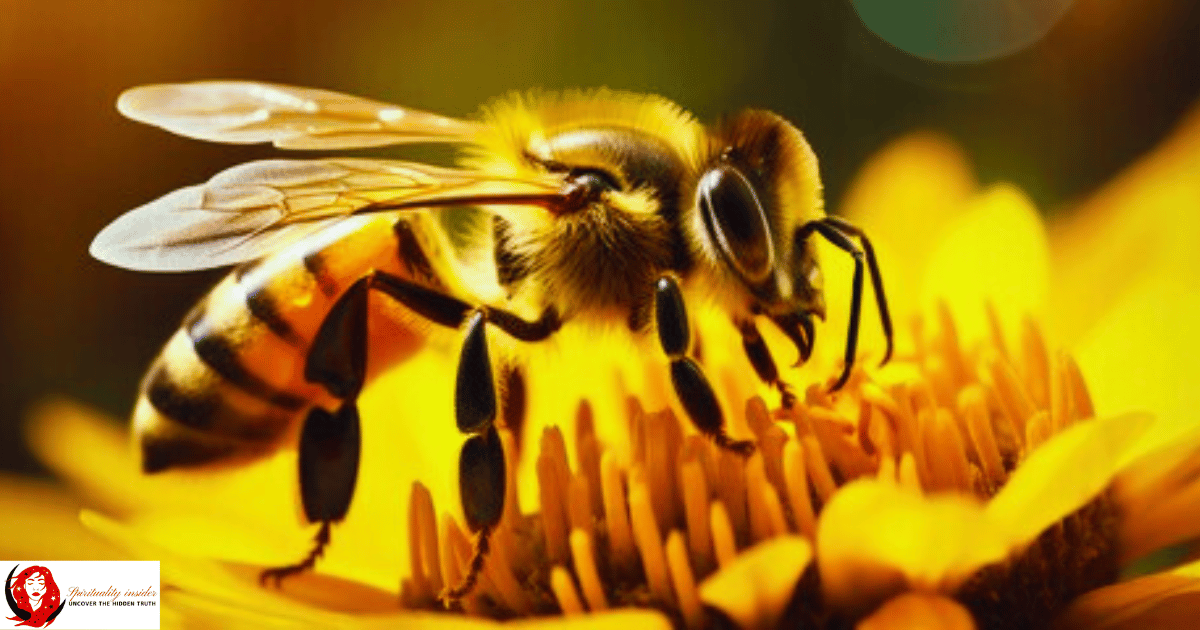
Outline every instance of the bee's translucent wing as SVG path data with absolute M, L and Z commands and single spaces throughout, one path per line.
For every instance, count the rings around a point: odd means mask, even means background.
M 474 171 L 395 161 L 344 158 L 319 160 L 266 160 L 247 163 L 222 171 L 204 184 L 182 188 L 126 213 L 99 233 L 89 248 L 93 257 L 112 265 L 140 271 L 184 271 L 226 266 L 263 256 L 356 213 L 408 210 L 424 207 L 480 204 L 551 205 L 561 198 L 561 182 L 554 177 L 543 180 L 488 177 Z
M 146 85 L 127 90 L 118 98 L 117 109 L 131 119 L 160 127 L 176 134 L 208 141 L 243 144 L 269 142 L 280 148 L 329 150 L 368 147 L 417 142 L 467 142 L 478 127 L 473 123 L 330 91 L 245 81 L 207 81 L 190 83 Z

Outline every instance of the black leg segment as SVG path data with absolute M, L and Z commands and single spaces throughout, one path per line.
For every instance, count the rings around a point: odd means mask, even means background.
M 296 564 L 264 571 L 259 577 L 263 585 L 273 578 L 277 586 L 285 577 L 310 569 L 321 556 L 330 539 L 331 524 L 342 520 L 348 511 L 357 479 L 361 447 L 361 429 L 357 409 L 352 401 L 347 401 L 334 414 L 317 407 L 311 410 L 302 429 L 299 448 L 299 472 L 302 504 L 307 521 L 322 524 L 314 542 L 314 548 L 306 557 Z
M 853 279 L 850 316 L 845 349 L 843 371 L 831 389 L 832 392 L 841 389 L 849 379 L 855 360 L 861 317 L 861 306 L 863 286 L 864 264 L 864 253 L 843 233 L 823 222 L 817 222 L 809 224 L 819 233 L 835 246 L 851 254 L 855 261 L 855 269 Z
M 880 272 L 873 247 L 861 229 L 837 217 L 825 217 L 805 224 L 798 229 L 798 239 L 805 239 L 815 231 L 838 248 L 852 255 L 856 261 L 852 292 L 851 314 L 849 323 L 843 371 L 830 390 L 835 391 L 844 386 L 848 379 L 854 363 L 861 316 L 861 306 L 864 264 L 869 268 L 878 308 L 888 347 L 881 365 L 889 360 L 893 350 L 893 329 Z M 851 237 L 857 237 L 864 245 L 861 249 L 851 241 Z
M 815 342 L 815 331 L 811 314 L 804 311 L 794 313 L 769 317 L 775 324 L 796 346 L 798 353 L 798 359 L 792 366 L 797 367 L 806 362 L 810 358 Z
M 465 339 L 461 350 L 456 380 L 455 399 L 455 410 L 457 426 L 461 433 L 478 433 L 491 427 L 497 413 L 497 402 L 495 382 L 486 337 L 485 319 L 483 311 L 476 311 L 468 321 Z
M 361 448 L 361 432 L 359 415 L 355 404 L 347 401 L 333 414 L 319 408 L 311 409 L 302 431 L 299 447 L 299 467 L 302 504 L 308 522 L 339 521 L 345 517 L 352 498 L 358 471 Z
M 260 584 L 264 586 L 273 580 L 277 588 L 283 579 L 310 569 L 315 565 L 317 560 L 323 556 L 324 551 L 331 539 L 331 523 L 327 521 L 321 523 L 321 527 L 314 539 L 314 547 L 304 559 L 295 564 L 287 566 L 264 570 L 259 576 Z
M 660 343 L 667 356 L 673 360 L 680 358 L 687 353 L 690 340 L 689 320 L 681 292 L 676 281 L 668 276 L 657 280 L 655 290 L 655 315 Z
M 738 324 L 742 337 L 744 350 L 756 373 L 762 381 L 778 389 L 782 399 L 782 406 L 786 409 L 791 409 L 796 401 L 795 395 L 790 391 L 790 387 L 780 379 L 776 364 L 765 342 L 753 321 L 746 321 Z
M 678 283 L 673 277 L 665 276 L 657 281 L 655 289 L 655 316 L 660 344 L 670 361 L 670 374 L 673 387 L 684 410 L 699 431 L 713 439 L 718 446 L 747 456 L 754 451 L 754 442 L 733 440 L 725 433 L 723 413 L 718 400 L 700 365 L 687 355 L 690 338 L 690 328 L 685 304 Z
M 528 321 L 508 311 L 487 306 L 475 307 L 459 299 L 391 275 L 376 272 L 372 277 L 372 287 L 378 289 L 416 313 L 437 324 L 451 328 L 459 328 L 473 311 L 481 312 L 486 320 L 516 339 L 531 342 L 544 340 L 561 328 L 562 322 L 555 310 L 547 309 L 538 320 Z
M 498 526 L 503 514 L 505 497 L 506 471 L 505 456 L 498 432 L 494 426 L 490 426 L 484 433 L 470 437 L 461 451 L 459 471 L 460 493 L 464 515 L 471 531 L 477 533 L 476 549 L 466 574 L 460 584 L 443 593 L 443 600 L 450 602 L 460 599 L 470 592 L 476 583 L 490 548 L 490 534 Z
M 343 400 L 355 398 L 365 384 L 367 357 L 368 292 L 370 288 L 370 277 L 358 280 L 339 298 L 322 323 L 307 355 L 305 367 L 305 377 L 308 381 L 321 384 L 334 396 Z
M 878 309 L 887 344 L 886 351 L 881 365 L 886 363 L 891 357 L 893 350 L 893 327 L 883 285 L 881 274 L 871 241 L 861 229 L 839 217 L 829 216 L 823 221 L 845 234 L 858 238 L 862 244 L 862 248 L 865 253 Z
M 464 583 L 447 593 L 450 599 L 462 598 L 473 587 L 488 549 L 488 538 L 504 510 L 505 466 L 503 449 L 494 424 L 498 410 L 497 389 L 485 331 L 489 322 L 520 341 L 540 341 L 562 328 L 562 321 L 555 310 L 548 307 L 538 320 L 528 321 L 508 311 L 484 306 L 477 307 L 432 288 L 380 272 L 373 272 L 354 283 L 336 302 L 321 325 L 306 358 L 305 377 L 344 402 L 335 414 L 316 407 L 310 412 L 302 432 L 300 450 L 300 485 L 305 514 L 309 521 L 322 523 L 314 549 L 298 564 L 263 572 L 262 581 L 277 580 L 312 567 L 328 545 L 330 525 L 344 518 L 353 495 L 360 450 L 360 431 L 356 400 L 366 381 L 368 342 L 369 291 L 377 289 L 429 321 L 450 328 L 466 327 L 457 374 L 455 397 L 456 422 L 460 432 L 475 434 L 465 444 L 460 465 L 462 499 L 469 526 L 479 534 L 476 553 Z M 520 373 L 507 374 L 505 413 L 524 418 L 524 381 Z

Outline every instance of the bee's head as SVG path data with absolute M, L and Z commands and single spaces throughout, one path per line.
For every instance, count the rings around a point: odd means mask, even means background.
M 749 313 L 778 317 L 814 314 L 824 319 L 823 281 L 811 239 L 803 237 L 801 226 L 824 216 L 821 188 L 814 152 L 798 130 L 782 118 L 766 111 L 751 110 L 736 115 L 719 126 L 713 137 L 714 147 L 697 183 L 696 200 L 701 245 L 727 281 L 740 285 L 748 303 L 743 305 Z

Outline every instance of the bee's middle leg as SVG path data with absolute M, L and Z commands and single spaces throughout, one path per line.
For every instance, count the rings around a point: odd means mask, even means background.
M 668 275 L 659 279 L 655 286 L 655 303 L 654 314 L 660 345 L 670 361 L 670 374 L 672 383 L 680 403 L 695 427 L 721 447 L 748 457 L 754 450 L 754 442 L 749 440 L 732 440 L 725 431 L 723 412 L 713 389 L 699 364 L 687 355 L 691 341 L 690 326 L 686 309 L 677 281 Z

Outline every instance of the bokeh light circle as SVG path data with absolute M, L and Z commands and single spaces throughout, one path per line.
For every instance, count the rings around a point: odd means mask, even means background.
M 969 63 L 986 61 L 1014 54 L 1037 42 L 1056 24 L 1073 4 L 1071 0 L 850 0 L 864 26 L 888 43 L 909 54 L 928 60 L 947 63 Z

